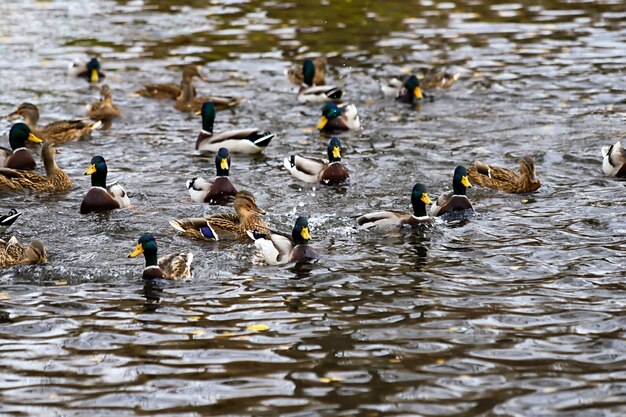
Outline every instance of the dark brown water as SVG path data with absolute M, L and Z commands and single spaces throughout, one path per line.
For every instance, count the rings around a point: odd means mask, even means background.
M 622 416 L 626 414 L 625 183 L 602 177 L 600 147 L 624 137 L 626 113 L 626 9 L 622 1 L 479 2 L 259 1 L 109 1 L 58 1 L 0 2 L 0 114 L 8 113 L 25 100 L 39 105 L 43 122 L 82 116 L 99 91 L 65 74 L 69 60 L 100 54 L 114 97 L 126 116 L 91 139 L 62 146 L 58 160 L 74 180 L 74 189 L 62 195 L 0 194 L 0 209 L 16 208 L 26 213 L 12 231 L 25 241 L 38 237 L 48 245 L 50 262 L 44 266 L 13 268 L 0 274 L 0 414 L 9 416 L 246 415 L 321 416 Z M 298 214 L 309 214 L 315 246 L 323 256 L 319 263 L 298 269 L 255 265 L 252 245 L 190 241 L 175 234 L 167 219 L 230 210 L 190 203 L 184 184 L 189 177 L 214 175 L 212 158 L 199 158 L 192 149 L 201 122 L 160 103 L 128 95 L 145 82 L 178 80 L 182 63 L 199 62 L 210 83 L 196 85 L 201 94 L 231 94 L 248 99 L 235 113 L 219 112 L 216 130 L 257 126 L 278 135 L 262 157 L 233 156 L 233 184 L 254 192 L 271 225 L 287 231 Z M 439 222 L 429 231 L 383 236 L 355 232 L 353 215 L 384 208 L 408 209 L 408 193 L 416 180 L 427 184 L 433 197 L 450 187 L 452 168 L 478 159 L 513 168 L 524 154 L 533 154 L 543 186 L 534 196 L 513 196 L 475 187 L 469 192 L 478 216 L 465 221 Z M 292 152 L 323 155 L 327 141 L 314 132 L 320 107 L 296 105 L 295 93 L 282 73 L 289 64 L 316 53 L 328 54 L 332 80 L 342 85 L 361 113 L 363 132 L 342 135 L 353 183 L 344 188 L 313 188 L 295 180 L 282 169 L 282 158 Z M 376 81 L 402 68 L 448 64 L 462 76 L 450 91 L 416 110 L 382 98 Z M 196 255 L 193 279 L 162 289 L 145 288 L 140 280 L 143 260 L 126 258 L 142 232 L 154 232 L 163 254 L 186 248 Z M 139 210 L 80 216 L 77 210 L 90 182 L 83 173 L 95 153 L 106 157 L 111 178 L 121 180 Z M 1 119 L 2 143 L 6 147 L 9 122 Z M 268 331 L 251 330 L 250 325 L 267 325 Z

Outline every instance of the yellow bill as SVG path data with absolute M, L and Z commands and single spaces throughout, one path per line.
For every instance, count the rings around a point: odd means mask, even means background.
M 28 140 L 36 143 L 42 143 L 43 141 L 42 139 L 36 136 L 32 133 L 30 133 L 28 137 Z
M 310 234 L 309 233 L 308 227 L 303 227 L 301 232 L 301 236 L 306 240 L 310 240 L 311 238 Z
M 334 158 L 341 158 L 340 148 L 338 146 L 334 146 L 333 149 L 332 153 Z
M 463 176 L 461 181 L 463 185 L 467 188 L 471 188 L 472 186 L 470 182 L 469 181 L 467 176 Z
M 317 127 L 318 130 L 322 130 L 326 125 L 328 121 L 328 119 L 324 116 L 322 116 L 317 126 Z
M 220 165 L 221 169 L 225 170 L 229 169 L 228 160 L 226 158 L 222 158 L 221 160 L 221 164 Z
M 99 78 L 98 71 L 95 69 L 94 68 L 91 72 L 90 79 L 91 82 L 95 83 L 99 81 Z
M 421 200 L 422 201 L 426 204 L 432 204 L 432 202 L 429 197 L 427 193 L 422 193 Z
M 129 259 L 131 257 L 135 257 L 145 252 L 141 243 L 140 243 L 136 245 L 135 250 L 128 255 Z
M 423 95 L 420 87 L 415 87 L 414 92 L 414 96 L 418 99 L 422 99 L 423 97 Z
M 95 164 L 90 164 L 88 169 L 85 171 L 84 175 L 90 175 L 96 172 L 97 170 Z
M 196 112 L 195 113 L 196 116 L 201 116 L 202 114 L 201 110 Z

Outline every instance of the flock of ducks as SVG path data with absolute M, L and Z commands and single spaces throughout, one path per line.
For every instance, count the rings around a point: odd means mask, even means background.
M 197 65 L 185 65 L 180 83 L 148 84 L 136 92 L 138 96 L 162 100 L 174 100 L 173 107 L 181 112 L 194 112 L 202 117 L 202 128 L 196 140 L 195 150 L 215 153 L 216 178 L 211 182 L 198 177 L 187 181 L 187 188 L 192 202 L 223 205 L 233 204 L 234 212 L 214 214 L 209 216 L 170 220 L 170 225 L 183 235 L 200 240 L 252 240 L 266 264 L 281 265 L 319 258 L 318 252 L 308 244 L 311 238 L 308 220 L 305 216 L 298 216 L 290 234 L 281 233 L 270 228 L 260 217 L 266 212 L 257 206 L 255 196 L 247 190 L 237 190 L 229 180 L 231 153 L 252 154 L 263 152 L 275 135 L 255 128 L 214 133 L 216 112 L 238 106 L 244 99 L 227 96 L 198 96 L 193 83 L 194 78 L 204 81 Z M 100 127 L 110 127 L 114 119 L 122 116 L 122 111 L 113 104 L 111 89 L 103 84 L 100 100 L 88 106 L 87 115 L 91 120 L 65 120 L 38 127 L 39 111 L 33 103 L 22 103 L 6 117 L 23 119 L 11 127 L 9 134 L 10 149 L 0 147 L 0 193 L 24 189 L 43 191 L 63 191 L 72 188 L 71 178 L 56 164 L 57 145 L 89 135 Z M 434 217 L 472 214 L 473 206 L 465 193 L 472 183 L 510 193 L 528 193 L 536 191 L 541 185 L 532 157 L 526 156 L 520 161 L 519 172 L 477 161 L 472 167 L 457 166 L 452 177 L 452 190 L 431 201 L 425 184 L 414 184 L 411 194 L 412 212 L 385 210 L 359 216 L 356 220 L 359 229 L 383 232 L 432 224 Z M 357 110 L 353 104 L 342 102 L 343 89 L 325 83 L 326 58 L 318 57 L 293 66 L 287 70 L 288 79 L 299 88 L 296 100 L 301 103 L 324 103 L 317 129 L 329 135 L 348 130 L 359 130 L 361 126 Z M 349 172 L 341 162 L 343 149 L 340 137 L 331 136 L 327 148 L 328 161 L 291 154 L 282 161 L 287 171 L 297 179 L 307 183 L 334 186 L 344 184 L 349 180 Z M 107 183 L 108 168 L 104 158 L 98 154 L 92 158 L 84 174 L 91 176 L 91 185 L 80 206 L 81 215 L 130 207 L 131 202 L 124 188 L 119 183 Z M 151 233 L 143 233 L 130 257 L 145 255 L 144 279 L 182 279 L 190 277 L 193 254 L 184 252 L 158 258 L 156 239 Z M 450 74 L 442 70 L 432 70 L 420 77 L 412 74 L 381 84 L 384 95 L 393 95 L 398 102 L 414 104 L 434 98 L 421 89 L 448 88 L 458 79 L 458 74 Z M 0 240 L 0 267 L 47 262 L 47 255 L 43 242 L 36 240 L 25 246 L 12 237 L 7 241 Z M 614 145 L 602 148 L 603 172 L 608 176 L 626 178 L 626 151 L 619 141 Z M 98 60 L 94 58 L 86 63 L 73 63 L 70 67 L 71 74 L 97 84 L 106 77 Z M 37 164 L 27 146 L 42 143 L 41 156 L 46 176 L 34 172 Z M 0 228 L 10 227 L 22 214 L 12 210 L 0 218 Z

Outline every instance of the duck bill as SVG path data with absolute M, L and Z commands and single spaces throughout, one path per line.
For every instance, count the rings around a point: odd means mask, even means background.
M 424 98 L 420 87 L 415 87 L 415 89 L 413 91 L 415 98 L 420 99 Z
M 423 193 L 421 197 L 421 201 L 428 205 L 428 204 L 432 204 L 432 202 L 429 197 L 427 193 Z
M 229 168 L 228 160 L 226 158 L 222 158 L 221 160 L 220 167 L 223 170 L 228 170 Z
M 17 110 L 13 112 L 4 116 L 5 117 L 11 119 L 16 118 L 20 116 L 19 110 Z
M 328 119 L 324 116 L 322 116 L 317 126 L 318 131 L 319 130 L 322 130 L 326 125 L 328 123 Z
M 470 182 L 469 181 L 467 176 L 463 176 L 461 182 L 466 188 L 471 188 L 472 186 Z
M 338 159 L 341 158 L 341 152 L 339 147 L 338 146 L 334 146 L 333 149 L 332 153 L 333 157 Z
M 28 137 L 28 140 L 36 143 L 42 143 L 43 141 L 42 139 L 36 136 L 32 133 L 30 133 Z
M 310 234 L 309 233 L 308 227 L 303 227 L 301 232 L 301 236 L 306 240 L 310 240 L 311 238 Z
M 90 175 L 96 172 L 97 170 L 95 164 L 90 164 L 88 169 L 85 171 L 84 175 Z
M 134 251 L 129 254 L 128 257 L 130 258 L 135 257 L 145 252 L 144 251 L 142 244 L 137 244 Z
M 251 210 L 263 215 L 267 214 L 265 213 L 267 212 L 263 210 L 254 204 L 250 207 Z
M 95 69 L 91 71 L 90 77 L 90 81 L 93 83 L 97 83 L 99 80 L 99 75 L 97 70 Z

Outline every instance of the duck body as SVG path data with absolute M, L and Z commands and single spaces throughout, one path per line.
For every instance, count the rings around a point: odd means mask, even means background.
M 289 156 L 284 159 L 284 166 L 292 175 L 300 180 L 310 183 L 320 183 L 326 185 L 339 185 L 345 183 L 349 178 L 349 172 L 341 162 L 341 153 L 342 149 L 341 142 L 336 136 L 330 139 L 327 150 L 329 161 L 328 163 L 320 159 L 306 157 L 294 155 Z
M 348 103 L 343 103 L 338 105 L 334 103 L 326 103 L 322 110 L 322 116 L 317 126 L 318 130 L 321 132 L 331 132 L 353 130 L 360 130 L 361 128 L 360 121 L 356 107 L 352 104 Z
M 338 87 L 316 83 L 317 68 L 313 60 L 304 60 L 302 72 L 303 76 L 303 80 L 297 96 L 297 101 L 301 103 L 339 102 L 340 102 L 343 96 L 343 90 Z
M 308 82 L 306 84 L 310 86 L 317 85 L 325 85 L 325 76 L 327 60 L 326 57 L 317 57 L 313 59 L 305 59 L 302 65 L 298 64 L 295 64 L 287 70 L 287 75 L 289 80 L 292 84 L 300 86 L 305 83 L 305 67 L 308 65 L 307 61 L 313 65 L 313 74 L 312 79 Z
M 541 183 L 537 176 L 533 157 L 527 156 L 520 161 L 519 173 L 505 168 L 501 168 L 476 161 L 473 167 L 468 168 L 468 177 L 471 182 L 486 187 L 491 188 L 510 193 L 528 193 L 533 192 L 541 187 Z
M 142 276 L 143 279 L 149 281 L 157 279 L 178 280 L 186 279 L 191 277 L 191 264 L 193 260 L 193 254 L 189 252 L 183 252 L 171 254 L 160 258 L 157 257 L 157 246 L 156 241 L 153 235 L 149 233 L 145 233 L 139 239 L 134 251 L 129 254 L 128 257 L 135 257 L 144 253 L 146 264 Z
M 214 204 L 227 204 L 233 201 L 237 191 L 228 178 L 231 165 L 231 159 L 227 148 L 220 148 L 215 158 L 217 176 L 213 183 L 208 182 L 201 178 L 194 178 L 186 183 L 191 199 L 196 202 Z
M 237 240 L 244 239 L 248 236 L 247 231 L 252 230 L 262 232 L 266 232 L 268 228 L 267 224 L 254 213 L 265 214 L 265 212 L 256 206 L 255 198 L 249 191 L 239 191 L 235 197 L 234 206 L 236 213 L 222 213 L 216 214 L 206 217 L 195 218 L 177 219 L 170 220 L 170 225 L 184 235 L 204 240 Z
M 16 123 L 11 128 L 9 135 L 9 142 L 12 149 L 0 148 L 0 165 L 11 169 L 24 170 L 30 171 L 35 169 L 36 163 L 31 153 L 25 147 L 27 141 L 41 144 L 42 140 L 33 134 L 28 126 L 24 123 Z
M 601 152 L 602 150 L 603 162 L 602 169 L 605 176 L 621 178 L 626 178 L 626 149 L 623 148 L 620 141 L 617 141 L 614 145 L 602 147 Z
M 55 143 L 62 143 L 74 140 L 91 135 L 91 133 L 102 125 L 102 121 L 97 121 L 93 122 L 84 120 L 64 120 L 51 123 L 39 129 L 37 125 L 39 118 L 39 112 L 36 106 L 30 103 L 22 103 L 15 112 L 8 115 L 10 117 L 21 116 L 34 134 L 43 140 Z
M 91 161 L 89 168 L 86 170 L 85 175 L 91 175 L 91 180 L 92 186 L 84 197 L 80 207 L 80 214 L 87 214 L 93 212 L 103 212 L 130 206 L 130 200 L 124 188 L 116 182 L 112 183 L 107 186 L 106 179 L 108 171 L 104 158 L 100 156 L 94 156 Z
M 137 94 L 143 97 L 157 99 L 167 99 L 176 100 L 181 95 L 182 89 L 182 82 L 185 81 L 190 85 L 190 92 L 192 98 L 196 96 L 196 90 L 193 86 L 193 78 L 196 77 L 203 81 L 206 81 L 199 72 L 200 66 L 193 64 L 189 64 L 183 67 L 181 83 L 168 83 L 144 84 L 144 88 L 135 92 Z
M 40 191 L 61 191 L 68 190 L 72 185 L 70 178 L 64 171 L 60 169 L 56 163 L 55 156 L 58 152 L 55 145 L 50 142 L 45 142 L 42 148 L 41 156 L 44 162 L 44 167 L 46 171 L 46 177 L 34 172 L 4 168 L 0 168 L 0 190 L 9 190 L 28 189 Z
M 453 178 L 453 191 L 442 194 L 431 207 L 429 214 L 434 217 L 442 216 L 447 214 L 469 210 L 473 211 L 473 207 L 466 194 L 466 189 L 472 186 L 468 179 L 467 169 L 462 166 L 458 166 L 455 170 Z
M 296 263 L 319 258 L 318 252 L 308 244 L 310 238 L 308 226 L 308 219 L 301 215 L 297 220 L 291 235 L 286 234 L 274 231 L 262 233 L 255 231 L 249 231 L 248 234 L 253 240 L 259 254 L 268 265 L 282 265 L 290 263 Z
M 230 96 L 202 96 L 196 97 L 193 89 L 191 85 L 188 81 L 184 80 L 181 84 L 181 91 L 174 104 L 174 108 L 182 112 L 197 112 L 201 111 L 202 107 L 205 102 L 212 102 L 217 111 L 229 109 L 238 105 L 245 101 L 243 98 L 237 98 Z
M 226 148 L 231 152 L 250 154 L 260 153 L 267 147 L 275 135 L 270 132 L 263 132 L 257 129 L 232 130 L 215 134 L 213 132 L 216 113 L 215 104 L 209 101 L 203 103 L 200 114 L 202 115 L 202 129 L 196 141 L 195 149 L 202 152 L 218 152 L 222 148 Z
M 0 239 L 0 269 L 2 269 L 17 265 L 40 264 L 47 262 L 47 253 L 44 244 L 38 240 L 33 241 L 27 246 L 20 243 L 14 235 L 6 242 Z
M 386 210 L 366 214 L 358 217 L 356 222 L 360 230 L 389 231 L 401 229 L 405 227 L 413 228 L 425 225 L 429 225 L 433 223 L 433 219 L 429 217 L 426 211 L 426 204 L 431 204 L 431 202 L 424 185 L 419 183 L 414 185 L 412 192 L 411 199 L 414 212 L 410 213 L 405 211 Z
M 71 63 L 68 68 L 68 73 L 73 76 L 83 78 L 92 83 L 96 83 L 100 81 L 107 76 L 102 72 L 101 68 L 101 64 L 97 58 L 93 58 L 87 62 L 83 62 L 75 61 Z
M 108 122 L 112 121 L 114 119 L 122 116 L 122 112 L 117 106 L 112 103 L 112 94 L 108 85 L 103 85 L 101 88 L 101 99 L 89 105 L 87 111 L 87 115 L 90 119 Z

